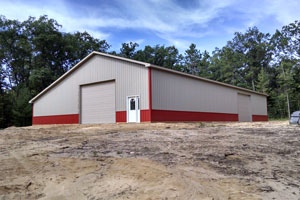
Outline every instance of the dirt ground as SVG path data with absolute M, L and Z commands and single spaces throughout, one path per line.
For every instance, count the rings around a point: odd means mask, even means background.
M 59 200 L 68 199 L 152 199 L 208 199 L 212 200 L 223 199 L 300 199 L 300 126 L 290 126 L 285 120 L 276 122 L 253 123 L 185 123 L 122 124 L 104 125 L 74 125 L 36 126 L 19 128 L 11 127 L 0 131 L 0 199 L 55 199 Z

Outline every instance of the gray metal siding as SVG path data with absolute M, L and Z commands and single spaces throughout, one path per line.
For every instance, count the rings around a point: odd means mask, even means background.
M 152 109 L 157 110 L 165 110 L 186 111 L 205 112 L 228 113 L 238 114 L 237 99 L 237 94 L 239 90 L 191 78 L 184 76 L 155 69 L 152 69 Z M 255 94 L 249 93 L 243 91 L 243 93 L 251 95 L 251 100 L 252 106 L 253 114 L 259 114 L 266 115 L 267 112 L 266 107 L 266 97 Z
M 230 113 L 237 113 L 237 109 L 236 105 L 237 101 L 236 97 L 236 93 L 233 89 L 210 83 L 186 77 L 179 75 L 166 72 L 158 70 L 152 70 L 152 109 L 163 110 L 190 111 L 207 112 Z
M 110 81 L 101 83 L 85 85 L 81 87 L 81 124 L 102 123 L 116 123 L 115 100 L 115 81 Z
M 116 86 L 116 111 L 126 111 L 126 96 L 133 95 L 140 95 L 141 105 L 140 103 L 141 109 L 149 109 L 148 84 L 148 69 L 141 65 L 98 55 L 92 57 L 75 71 L 69 75 L 63 80 L 34 102 L 34 116 L 62 115 L 67 114 L 79 114 L 79 109 L 80 85 L 96 82 L 111 80 L 115 80 Z

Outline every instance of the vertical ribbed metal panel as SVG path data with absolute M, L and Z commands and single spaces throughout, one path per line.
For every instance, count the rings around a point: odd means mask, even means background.
M 152 69 L 152 110 L 165 110 L 186 111 L 205 112 L 228 113 L 238 114 L 238 108 L 237 95 L 240 90 L 192 78 L 155 69 Z M 249 93 L 243 91 L 246 95 L 251 95 L 252 114 L 261 115 L 267 115 L 266 98 L 265 96 Z
M 85 63 L 42 96 L 34 102 L 34 116 L 62 115 L 63 114 L 78 114 L 80 107 L 80 85 L 110 80 L 115 80 L 116 88 L 116 111 L 126 111 L 126 96 L 135 95 L 140 95 L 141 109 L 149 109 L 148 84 L 148 69 L 141 65 L 136 64 L 98 55 L 92 57 Z
M 264 96 L 259 95 L 255 94 L 251 94 L 251 98 L 252 114 L 255 115 L 267 115 L 267 98 Z
M 230 88 L 222 86 L 191 78 L 184 76 L 153 69 L 152 72 L 152 108 L 155 110 L 164 110 L 187 111 L 206 112 L 229 113 L 237 113 L 237 104 L 236 91 Z
M 81 87 L 81 123 L 85 124 L 100 123 L 116 123 L 115 100 L 115 81 L 110 81 L 108 82 L 104 82 L 102 83 L 85 85 Z

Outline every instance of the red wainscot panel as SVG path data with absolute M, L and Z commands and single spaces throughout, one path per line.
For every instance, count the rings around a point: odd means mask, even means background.
M 116 122 L 127 122 L 127 115 L 126 111 L 117 111 L 116 114 Z M 141 122 L 150 122 L 150 114 L 151 114 L 150 110 L 141 110 L 140 117 Z
M 268 116 L 266 115 L 252 115 L 252 120 L 253 122 L 264 121 L 268 121 Z
M 127 120 L 126 117 L 127 119 L 126 112 L 126 111 L 117 111 L 116 114 L 116 122 L 127 122 Z
M 34 125 L 51 124 L 78 124 L 79 122 L 79 114 L 69 114 L 67 115 L 61 115 L 43 116 L 33 116 L 32 119 L 32 124 Z
M 155 122 L 177 122 L 198 121 L 238 121 L 238 114 L 220 113 L 199 112 L 181 111 L 160 110 L 152 110 L 152 121 Z

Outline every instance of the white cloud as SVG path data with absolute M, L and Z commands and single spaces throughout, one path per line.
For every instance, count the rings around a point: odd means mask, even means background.
M 298 0 L 288 0 L 290 1 L 282 0 L 268 0 L 269 6 L 267 9 L 268 13 L 275 16 L 277 21 L 281 23 L 282 25 L 286 25 L 295 21 L 296 20 L 300 20 L 300 14 L 299 10 L 300 6 L 300 1 Z
M 186 40 L 182 39 L 170 38 L 166 38 L 169 43 L 173 45 L 177 48 L 182 51 L 187 50 L 191 43 L 191 41 Z
M 244 25 L 248 27 L 252 26 L 256 26 L 266 19 L 275 19 L 281 26 L 286 25 L 295 21 L 296 20 L 300 20 L 300 11 L 299 13 L 300 1 L 298 0 L 288 0 L 290 1 L 282 0 L 254 0 L 250 1 L 240 1 L 233 5 L 231 7 L 239 12 L 244 18 Z M 281 28 L 280 26 L 276 28 Z
M 30 16 L 38 17 L 45 14 L 52 18 L 56 19 L 59 23 L 63 25 L 63 31 L 69 32 L 80 31 L 87 31 L 97 38 L 106 39 L 111 35 L 113 30 L 131 29 L 140 30 L 145 30 L 167 41 L 169 45 L 175 45 L 179 48 L 186 48 L 192 41 L 198 40 L 212 34 L 232 33 L 238 31 L 243 31 L 250 26 L 256 26 L 269 17 L 274 17 L 279 24 L 284 25 L 300 18 L 300 13 L 298 9 L 300 6 L 300 0 L 289 0 L 288 2 L 284 0 L 254 0 L 250 1 L 244 0 L 199 0 L 195 3 L 186 7 L 180 5 L 173 0 L 146 0 L 142 1 L 130 0 L 117 0 L 116 5 L 110 4 L 105 5 L 101 3 L 97 6 L 91 6 L 86 2 L 78 4 L 56 0 L 41 2 L 38 1 L 30 3 L 23 1 L 1 0 L 0 13 L 11 19 L 25 20 Z M 137 42 L 142 43 L 142 39 Z M 100 31 L 104 29 L 108 31 Z
M 180 6 L 173 1 L 169 0 L 161 1 L 146 1 L 138 1 L 131 0 L 127 1 L 121 1 L 121 7 L 133 16 L 132 17 L 136 19 L 132 21 L 132 26 L 135 27 L 146 28 L 159 33 L 171 33 L 176 35 L 180 35 L 185 34 L 185 30 L 189 30 L 189 35 L 192 31 L 191 30 L 195 25 L 203 27 L 207 26 L 208 22 L 218 16 L 218 14 L 221 10 L 223 8 L 230 5 L 231 0 L 226 0 L 221 3 L 216 3 L 213 1 L 202 1 L 202 5 L 198 5 L 198 6 L 192 9 L 186 9 Z
M 140 29 L 146 29 L 151 31 L 158 35 L 173 35 L 172 37 L 182 36 L 191 37 L 200 37 L 203 35 L 196 30 L 193 30 L 193 26 L 198 26 L 205 27 L 209 21 L 216 17 L 221 9 L 227 6 L 231 3 L 231 0 L 226 0 L 221 2 L 204 0 L 201 6 L 199 0 L 199 6 L 191 10 L 182 8 L 172 0 L 158 1 L 154 0 L 144 1 L 139 1 L 131 0 L 118 2 L 122 9 L 121 11 L 115 8 L 103 11 L 100 5 L 98 12 L 96 8 L 84 8 L 92 10 L 88 15 L 75 17 L 70 14 L 75 11 L 70 11 L 71 8 L 67 6 L 61 1 L 51 1 L 41 7 L 41 3 L 31 4 L 31 5 L 22 1 L 8 1 L 1 4 L 0 12 L 9 18 L 24 20 L 31 16 L 38 17 L 45 14 L 52 18 L 53 18 L 63 25 L 63 30 L 69 32 L 86 30 L 97 37 L 103 38 L 107 38 L 110 34 L 99 31 L 99 28 L 110 27 L 121 29 L 127 28 Z M 121 12 L 121 15 L 116 15 L 115 12 Z M 98 13 L 103 13 L 103 15 L 99 15 Z
M 100 39 L 107 39 L 110 35 L 97 30 L 95 24 L 91 23 L 87 23 L 82 19 L 77 19 L 69 15 L 68 16 L 69 11 L 61 1 L 49 1 L 53 4 L 49 4 L 42 6 L 40 4 L 36 5 L 32 5 L 26 4 L 22 2 L 17 2 L 9 1 L 7 2 L 1 2 L 0 13 L 5 16 L 9 19 L 16 19 L 22 21 L 28 19 L 29 16 L 35 17 L 37 18 L 43 15 L 47 15 L 51 18 L 57 20 L 59 24 L 62 24 L 62 31 L 68 32 L 85 31 Z

